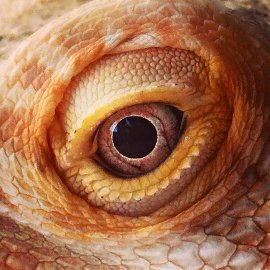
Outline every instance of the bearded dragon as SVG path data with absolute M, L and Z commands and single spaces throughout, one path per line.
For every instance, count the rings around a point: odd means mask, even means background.
M 270 34 L 268 24 L 244 9 L 230 9 L 218 1 L 188 0 L 100 0 L 87 3 L 51 21 L 20 44 L 2 64 L 0 75 L 0 269 L 185 269 L 213 270 L 218 269 L 270 269 L 270 130 L 269 126 L 270 108 Z M 184 130 L 175 148 L 165 161 L 151 172 L 129 179 L 125 179 L 111 173 L 93 160 L 97 147 L 95 140 L 99 125 L 116 112 L 130 106 L 151 103 L 166 103 L 182 110 L 187 116 Z

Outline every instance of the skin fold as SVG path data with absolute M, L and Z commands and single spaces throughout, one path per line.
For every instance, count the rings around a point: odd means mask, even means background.
M 200 269 L 207 270 L 270 269 L 270 95 L 270 32 L 267 20 L 253 11 L 215 1 L 169 0 L 116 0 L 108 1 L 102 0 L 89 2 L 48 22 L 39 30 L 19 44 L 1 63 L 0 74 L 0 269 L 54 269 Z M 132 105 L 163 103 L 182 109 L 186 117 L 185 128 L 175 148 L 168 158 L 154 170 L 140 176 L 124 179 L 105 169 L 99 162 L 96 139 L 100 125 L 118 111 L 123 114 Z M 152 116 L 154 110 L 144 111 Z

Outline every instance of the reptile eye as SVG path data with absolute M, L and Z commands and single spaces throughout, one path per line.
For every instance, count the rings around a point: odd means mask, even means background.
M 128 107 L 117 112 L 110 117 L 104 122 L 99 131 L 97 136 L 98 154 L 97 160 L 104 166 L 113 173 L 120 176 L 129 177 L 134 177 L 148 172 L 154 169 L 162 163 L 170 154 L 178 141 L 181 129 L 181 124 L 183 121 L 183 113 L 170 106 L 159 104 L 142 104 Z
M 49 130 L 50 144 L 63 180 L 70 191 L 84 199 L 90 205 L 117 215 L 137 217 L 152 214 L 163 215 L 165 209 L 169 209 L 171 213 L 176 213 L 187 207 L 202 196 L 200 192 L 195 193 L 190 200 L 181 200 L 188 188 L 195 188 L 194 176 L 202 171 L 207 163 L 221 146 L 223 140 L 227 133 L 230 116 L 230 109 L 218 88 L 213 91 L 207 79 L 208 68 L 204 60 L 195 53 L 181 49 L 165 48 L 150 48 L 146 49 L 108 55 L 95 62 L 72 79 L 61 102 L 57 107 L 55 119 Z M 181 138 L 183 122 L 183 113 L 189 119 Z M 177 207 L 170 207 L 174 202 Z M 182 112 L 176 109 L 181 108 Z
M 269 138 L 270 40 L 268 26 L 254 20 L 257 14 L 227 9 L 219 1 L 193 0 L 151 1 L 123 0 L 97 1 L 87 3 L 77 10 L 50 23 L 18 47 L 0 67 L 0 266 L 9 269 L 103 268 L 148 269 L 269 269 Z M 188 120 L 183 131 L 183 114 Z

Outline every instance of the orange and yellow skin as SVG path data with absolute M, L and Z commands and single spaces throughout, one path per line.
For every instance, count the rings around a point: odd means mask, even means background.
M 23 42 L 0 69 L 0 269 L 139 269 L 270 269 L 270 169 L 270 130 L 269 126 L 270 100 L 270 35 L 268 26 L 260 21 L 255 21 L 243 12 L 226 8 L 218 1 L 164 0 L 110 0 L 90 2 L 48 24 Z M 142 176 L 125 180 L 109 173 L 91 159 L 97 150 L 93 137 L 99 124 L 115 112 L 131 105 L 161 102 L 180 108 L 187 116 L 186 129 L 172 154 L 156 169 Z M 156 209 L 146 215 L 141 211 L 150 204 Z M 168 202 L 160 204 L 165 196 L 171 198 Z M 124 209 L 134 209 L 134 216 Z

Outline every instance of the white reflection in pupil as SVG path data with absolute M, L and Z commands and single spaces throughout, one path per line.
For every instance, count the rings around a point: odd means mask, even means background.
M 123 155 L 129 158 L 142 158 L 146 156 L 151 153 L 155 146 L 157 141 L 157 132 L 155 127 L 150 121 L 145 118 L 136 116 L 131 116 L 123 119 L 119 122 L 111 127 L 113 130 L 113 142 L 116 149 Z

